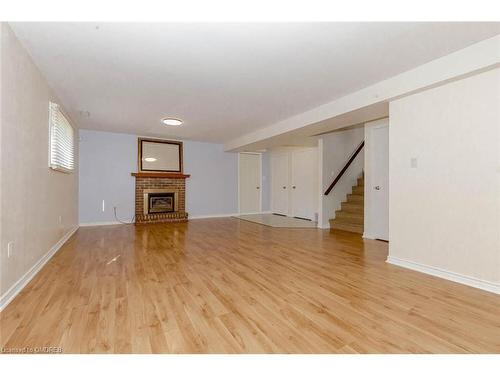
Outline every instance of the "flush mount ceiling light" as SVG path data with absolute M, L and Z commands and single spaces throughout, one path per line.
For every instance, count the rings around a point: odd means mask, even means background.
M 146 157 L 144 160 L 147 162 L 155 162 L 157 159 L 153 157 Z
M 173 118 L 165 118 L 161 120 L 163 124 L 171 126 L 179 126 L 183 124 L 183 121 L 179 119 Z

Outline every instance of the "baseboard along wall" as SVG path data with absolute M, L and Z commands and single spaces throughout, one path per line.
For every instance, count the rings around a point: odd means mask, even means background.
M 0 297 L 0 311 L 2 311 L 22 290 L 54 255 L 78 229 L 78 226 L 76 226 L 68 231 L 46 254 L 23 275 L 15 284 Z
M 480 289 L 497 294 L 500 294 L 500 283 L 497 283 L 479 279 L 449 271 L 439 268 L 397 258 L 389 256 L 386 261 L 387 263 L 420 272 L 455 282 Z

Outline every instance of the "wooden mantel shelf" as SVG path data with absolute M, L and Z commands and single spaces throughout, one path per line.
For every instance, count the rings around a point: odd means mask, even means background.
M 174 173 L 150 172 L 140 172 L 138 173 L 131 173 L 132 176 L 141 178 L 164 178 L 181 179 L 185 179 L 190 177 L 190 174 Z

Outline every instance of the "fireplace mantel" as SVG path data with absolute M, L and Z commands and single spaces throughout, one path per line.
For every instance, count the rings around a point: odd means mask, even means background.
M 190 174 L 173 173 L 151 172 L 133 172 L 135 173 L 131 173 L 131 175 L 137 178 L 162 178 L 181 179 L 185 179 L 190 177 Z

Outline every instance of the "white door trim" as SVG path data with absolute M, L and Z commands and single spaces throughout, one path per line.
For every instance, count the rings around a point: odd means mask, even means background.
M 238 213 L 241 214 L 248 214 L 261 213 L 262 211 L 262 199 L 263 181 L 262 177 L 263 163 L 262 153 L 254 152 L 241 152 L 239 153 L 238 154 Z M 247 154 L 258 155 L 259 157 L 260 168 L 259 179 L 259 212 L 255 212 L 247 213 L 241 212 L 240 201 L 241 194 L 240 185 L 240 160 L 241 154 Z

